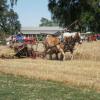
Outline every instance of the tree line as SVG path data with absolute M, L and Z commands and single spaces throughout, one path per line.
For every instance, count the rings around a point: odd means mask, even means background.
M 48 0 L 48 8 L 52 15 L 52 19 L 56 19 L 59 23 L 60 26 L 66 27 L 75 21 L 76 21 L 75 25 L 71 27 L 71 28 L 75 30 L 76 29 L 78 29 L 84 31 L 89 31 L 100 32 L 100 0 Z

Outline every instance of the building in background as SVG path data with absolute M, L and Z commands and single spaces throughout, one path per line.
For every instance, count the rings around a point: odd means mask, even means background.
M 44 37 L 48 34 L 52 34 L 52 35 L 59 31 L 62 31 L 63 29 L 64 28 L 56 27 L 23 27 L 22 26 L 21 31 L 25 37 L 35 37 L 40 41 L 44 40 L 43 39 L 43 37 Z
M 30 34 L 30 35 L 35 34 L 53 34 L 57 32 L 58 31 L 62 31 L 63 29 L 64 28 L 56 27 L 22 27 L 21 30 L 22 33 L 27 35 Z

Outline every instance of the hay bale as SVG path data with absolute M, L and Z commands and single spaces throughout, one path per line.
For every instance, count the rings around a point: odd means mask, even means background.
M 13 58 L 13 57 L 15 53 L 13 49 L 9 48 L 6 46 L 0 46 L 0 58 Z

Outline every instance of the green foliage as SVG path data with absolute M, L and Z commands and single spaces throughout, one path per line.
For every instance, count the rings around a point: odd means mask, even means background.
M 58 26 L 58 25 L 57 21 L 53 20 L 49 20 L 46 18 L 41 18 L 40 22 L 42 23 L 38 26 Z
M 56 82 L 48 81 L 38 80 L 34 79 L 30 79 L 19 76 L 13 77 L 15 76 L 11 75 L 0 74 L 0 100 L 100 100 L 100 93 L 95 91 L 91 89 L 86 89 L 78 88 L 70 86 L 64 85 L 66 84 Z
M 86 29 L 87 25 L 89 27 L 91 31 L 100 31 L 100 19 L 99 21 L 100 15 L 100 0 L 49 0 L 48 7 L 50 12 L 51 12 L 54 19 L 57 19 L 61 26 L 65 27 L 69 25 L 75 21 L 75 20 L 79 20 L 78 21 L 77 25 L 79 25 L 79 28 L 85 27 Z
M 93 32 L 95 29 L 94 30 L 93 24 L 95 20 L 95 19 L 91 12 L 84 12 L 86 13 L 82 13 L 81 16 L 81 23 L 82 23 L 84 28 L 88 27 L 88 30 L 86 31 L 91 31 L 90 29 L 93 27 L 93 31 L 92 29 Z
M 12 7 L 16 4 L 17 4 L 17 0 L 10 0 L 11 4 L 11 8 Z
M 43 34 L 42 36 L 41 34 L 37 36 L 38 40 L 39 41 L 43 41 L 43 37 L 44 39 Z
M 20 31 L 21 24 L 20 23 L 18 19 L 18 17 L 17 13 L 12 10 L 14 9 L 10 9 L 10 10 L 7 16 L 8 18 L 9 24 L 7 25 L 7 29 L 10 34 L 13 34 L 19 31 Z
M 7 0 L 0 0 L 0 29 L 2 32 L 3 33 L 9 34 L 13 34 L 18 31 L 20 30 L 21 25 L 18 19 L 18 16 L 16 12 L 14 12 L 14 10 L 10 8 L 11 7 L 7 4 Z
M 6 45 L 6 41 L 5 40 L 1 40 L 0 43 L 0 45 Z

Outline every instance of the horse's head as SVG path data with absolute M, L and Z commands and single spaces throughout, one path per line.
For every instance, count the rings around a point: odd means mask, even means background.
M 74 37 L 73 37 L 75 42 L 81 44 L 82 44 L 82 42 L 81 37 L 79 32 L 77 32 Z

